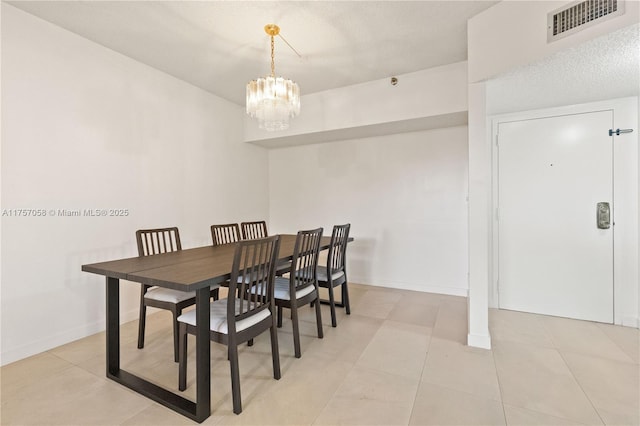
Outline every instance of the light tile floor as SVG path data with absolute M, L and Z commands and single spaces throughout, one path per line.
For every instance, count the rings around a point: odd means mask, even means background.
M 212 415 L 204 424 L 249 424 L 334 425 L 338 424 L 433 425 L 566 425 L 589 424 L 635 425 L 639 423 L 639 331 L 635 329 L 507 311 L 490 310 L 493 351 L 466 347 L 467 319 L 465 298 L 357 285 L 351 287 L 352 315 L 348 316 L 340 309 L 337 328 L 331 328 L 328 307 L 323 305 L 324 340 L 316 338 L 313 309 L 302 308 L 302 359 L 294 359 L 290 321 L 285 320 L 279 335 L 283 379 L 276 381 L 272 377 L 268 332 L 256 340 L 253 347 L 242 346 L 240 358 L 243 414 L 232 414 L 229 372 L 225 348 L 212 342 Z M 178 425 L 195 423 L 105 378 L 104 333 L 100 333 L 0 368 L 1 394 L 0 425 Z M 122 325 L 122 366 L 171 389 L 177 389 L 177 365 L 172 361 L 171 315 L 164 311 L 149 315 L 145 350 L 136 350 L 137 321 Z M 187 396 L 194 397 L 194 371 L 189 368 Z M 190 336 L 190 363 L 193 367 L 193 340 Z

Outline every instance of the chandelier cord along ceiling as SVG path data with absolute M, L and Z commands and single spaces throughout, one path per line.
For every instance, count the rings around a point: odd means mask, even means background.
M 270 76 L 258 78 L 249 82 L 246 87 L 246 112 L 250 117 L 258 119 L 259 127 L 268 131 L 286 130 L 289 126 L 289 120 L 300 114 L 300 92 L 298 84 L 289 79 L 275 76 L 274 36 L 279 35 L 280 29 L 276 24 L 269 24 L 264 27 L 265 32 L 271 37 L 271 72 Z

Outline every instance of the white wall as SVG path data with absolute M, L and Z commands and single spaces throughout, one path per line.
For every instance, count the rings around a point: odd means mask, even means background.
M 446 126 L 445 122 L 436 120 L 462 111 L 463 120 L 455 125 L 466 125 L 467 97 L 466 85 L 467 79 L 467 63 L 464 61 L 397 76 L 398 80 L 396 85 L 390 84 L 390 78 L 386 78 L 305 95 L 301 96 L 301 114 L 292 121 L 289 129 L 279 132 L 269 132 L 258 128 L 257 120 L 245 117 L 244 129 L 245 133 L 244 139 L 248 142 L 261 142 L 265 146 L 277 146 L 278 141 L 284 139 L 294 140 L 296 144 L 308 143 L 308 139 L 316 138 L 319 133 L 326 135 L 325 140 L 336 141 L 351 138 L 356 129 L 361 129 L 363 134 L 355 137 L 359 138 L 371 136 L 369 129 L 374 128 L 381 134 L 400 133 L 404 131 L 424 130 L 439 125 Z M 436 121 L 425 120 L 421 129 L 407 129 L 407 121 L 412 123 L 433 117 Z M 393 126 L 392 132 L 386 132 L 389 126 Z
M 352 223 L 351 234 L 355 239 L 348 251 L 348 268 L 350 282 L 467 296 L 467 127 L 457 127 L 363 139 L 269 150 L 270 226 L 274 231 L 287 233 L 322 226 L 328 236 L 334 224 Z
M 640 91 L 640 24 L 633 24 L 533 62 L 525 66 L 514 68 L 487 81 L 487 111 L 489 115 L 592 102 L 601 100 L 637 96 Z
M 241 142 L 243 110 L 237 106 L 2 3 L 2 209 L 45 209 L 47 217 L 2 217 L 1 324 L 2 365 L 104 329 L 104 277 L 81 272 L 82 264 L 136 255 L 134 235 L 136 228 L 179 225 L 185 248 L 210 243 L 210 224 L 268 217 L 267 152 L 262 148 Z M 57 209 L 116 209 L 129 209 L 127 217 L 58 217 Z M 137 314 L 139 285 L 122 283 L 122 320 L 133 319 Z

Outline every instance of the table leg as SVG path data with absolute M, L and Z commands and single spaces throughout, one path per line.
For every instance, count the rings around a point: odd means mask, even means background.
M 108 277 L 106 279 L 106 371 L 107 375 L 112 375 L 117 374 L 120 369 L 120 340 L 119 317 L 119 279 Z
M 196 402 L 197 406 L 196 411 L 196 416 L 200 418 L 207 418 L 210 414 L 211 405 L 210 391 L 211 393 L 210 368 L 210 291 L 209 286 L 196 290 L 196 323 L 198 326 L 196 330 Z
M 198 323 L 202 325 L 196 335 L 196 374 L 197 394 L 195 403 L 183 397 L 120 368 L 120 335 L 119 312 L 119 279 L 107 277 L 106 282 L 106 373 L 107 377 L 171 409 L 200 423 L 210 416 L 211 407 L 210 396 L 210 341 L 209 337 L 210 311 L 209 305 L 210 289 L 206 287 L 196 291 L 196 314 Z

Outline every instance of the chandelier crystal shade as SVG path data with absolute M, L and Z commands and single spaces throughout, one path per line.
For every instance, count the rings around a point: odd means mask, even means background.
M 258 119 L 259 127 L 268 131 L 284 130 L 288 128 L 290 118 L 296 117 L 300 112 L 300 93 L 299 86 L 291 80 L 275 76 L 274 43 L 274 36 L 279 35 L 279 27 L 273 24 L 265 25 L 265 31 L 271 38 L 271 76 L 258 78 L 249 82 L 246 87 L 246 112 L 250 117 Z

